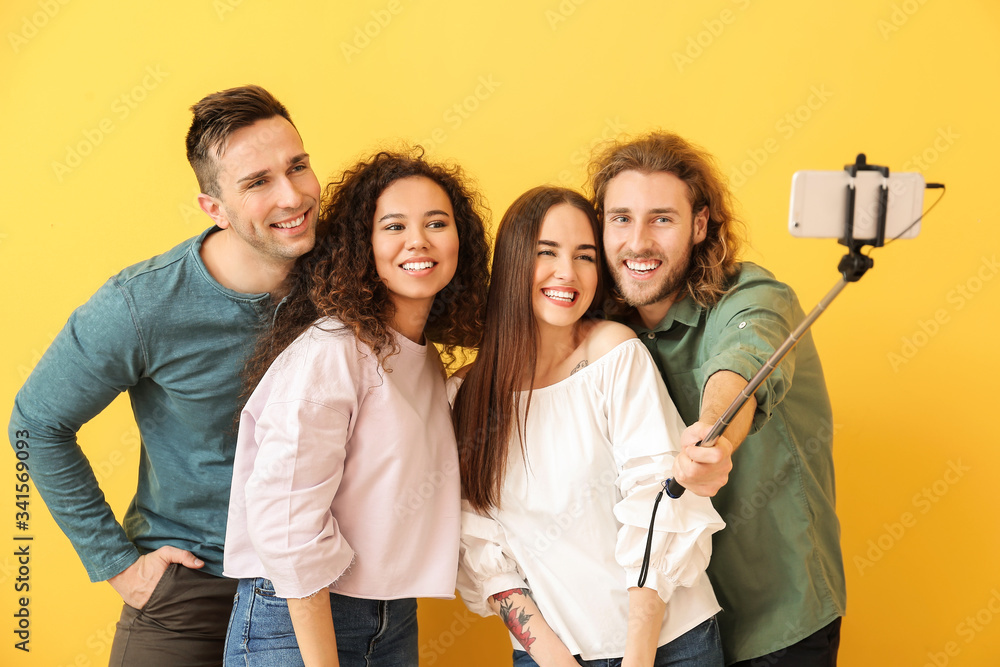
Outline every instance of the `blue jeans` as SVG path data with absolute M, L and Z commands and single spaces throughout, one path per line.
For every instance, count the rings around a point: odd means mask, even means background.
M 658 648 L 655 656 L 654 667 L 724 667 L 724 662 L 718 626 L 714 616 L 679 637 Z M 579 656 L 574 656 L 577 662 L 585 667 L 620 667 L 623 658 L 584 660 Z M 537 667 L 537 665 L 526 652 L 514 650 L 514 667 Z
M 418 645 L 416 603 L 415 599 L 387 600 L 372 600 L 349 597 L 330 593 L 330 599 L 340 663 L 344 667 L 416 667 L 418 663 Z M 225 667 L 279 667 L 303 665 L 285 599 L 276 596 L 271 582 L 265 578 L 240 579 L 234 601 L 225 648 Z

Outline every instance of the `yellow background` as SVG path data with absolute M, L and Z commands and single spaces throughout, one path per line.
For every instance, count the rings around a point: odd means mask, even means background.
M 895 170 L 922 168 L 927 180 L 947 183 L 949 192 L 914 239 L 875 252 L 875 270 L 847 289 L 815 327 L 834 405 L 838 495 L 849 596 L 841 653 L 843 665 L 996 665 L 1000 655 L 1000 545 L 996 432 L 998 295 L 996 178 L 1000 8 L 994 0 L 853 0 L 837 3 L 748 0 L 685 2 L 522 1 L 491 3 L 368 0 L 349 3 L 186 0 L 170 3 L 122 3 L 105 0 L 5 0 L 0 11 L 0 184 L 5 212 L 0 223 L 0 282 L 4 290 L 0 409 L 7 415 L 15 392 L 70 313 L 115 272 L 196 234 L 210 223 L 195 205 L 196 183 L 182 152 L 190 105 L 209 92 L 254 81 L 269 89 L 290 108 L 322 181 L 377 145 L 423 141 L 434 158 L 457 160 L 475 176 L 492 205 L 494 223 L 517 194 L 544 181 L 580 187 L 592 143 L 617 134 L 667 127 L 709 148 L 730 176 L 753 234 L 748 256 L 794 286 L 807 310 L 833 285 L 842 248 L 832 240 L 793 240 L 786 231 L 790 175 L 798 169 L 839 169 L 860 151 Z M 14 456 L 0 452 L 0 610 L 0 664 L 50 666 L 104 664 L 120 602 L 107 584 L 92 584 L 35 491 L 31 503 L 31 653 L 14 651 Z M 423 665 L 509 665 L 508 647 L 497 620 L 476 622 L 459 601 L 423 603 L 420 616 Z M 138 439 L 124 399 L 86 426 L 80 438 L 117 513 L 123 512 L 134 490 Z

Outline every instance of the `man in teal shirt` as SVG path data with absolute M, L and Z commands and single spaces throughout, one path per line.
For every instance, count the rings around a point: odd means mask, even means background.
M 29 452 L 31 478 L 94 581 L 108 580 L 125 602 L 111 652 L 111 665 L 222 665 L 224 638 L 237 582 L 222 577 L 222 558 L 235 444 L 234 422 L 242 389 L 239 374 L 261 328 L 270 322 L 294 260 L 313 248 L 321 189 L 286 108 L 260 86 L 246 86 L 208 95 L 192 107 L 194 116 L 187 138 L 187 154 L 201 187 L 199 204 L 216 225 L 163 254 L 122 270 L 72 315 L 17 395 L 9 427 L 11 445 Z M 141 438 L 138 488 L 120 526 L 105 499 L 88 460 L 77 443 L 77 431 L 122 392 L 128 391 Z
M 832 453 L 832 413 L 818 354 L 810 334 L 805 335 L 743 408 L 713 448 L 695 446 L 804 316 L 794 292 L 762 267 L 736 260 L 742 241 L 741 223 L 731 214 L 731 196 L 710 155 L 675 134 L 654 133 L 606 149 L 591 165 L 594 200 L 603 224 L 605 251 L 623 318 L 647 345 L 687 425 L 671 475 L 692 492 L 711 497 L 728 527 L 715 535 L 709 574 L 723 610 L 718 619 L 727 664 L 746 667 L 781 666 L 807 667 L 835 665 L 846 596 L 835 504 Z

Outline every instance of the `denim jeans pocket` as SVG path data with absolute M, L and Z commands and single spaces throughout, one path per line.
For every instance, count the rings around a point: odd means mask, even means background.
M 256 578 L 253 585 L 254 593 L 257 596 L 274 598 L 276 596 L 272 582 L 265 578 Z
M 280 638 L 291 638 L 291 646 L 296 646 L 294 636 L 294 629 L 291 620 L 286 599 L 276 596 L 269 580 L 257 578 L 254 583 L 253 598 L 250 602 L 249 615 L 249 621 L 247 625 L 247 640 L 252 641 L 268 641 L 269 644 L 275 641 L 283 647 L 285 643 Z

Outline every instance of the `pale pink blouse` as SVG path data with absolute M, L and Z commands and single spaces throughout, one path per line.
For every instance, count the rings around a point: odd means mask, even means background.
M 224 575 L 236 578 L 267 577 L 280 597 L 301 598 L 328 587 L 332 592 L 371 600 L 419 597 L 454 598 L 461 519 L 457 452 L 441 362 L 433 345 L 419 345 L 397 334 L 399 353 L 387 358 L 387 369 L 380 368 L 374 355 L 337 321 L 326 318 L 307 330 L 278 357 L 250 398 L 241 415 L 230 502 L 224 561 Z

